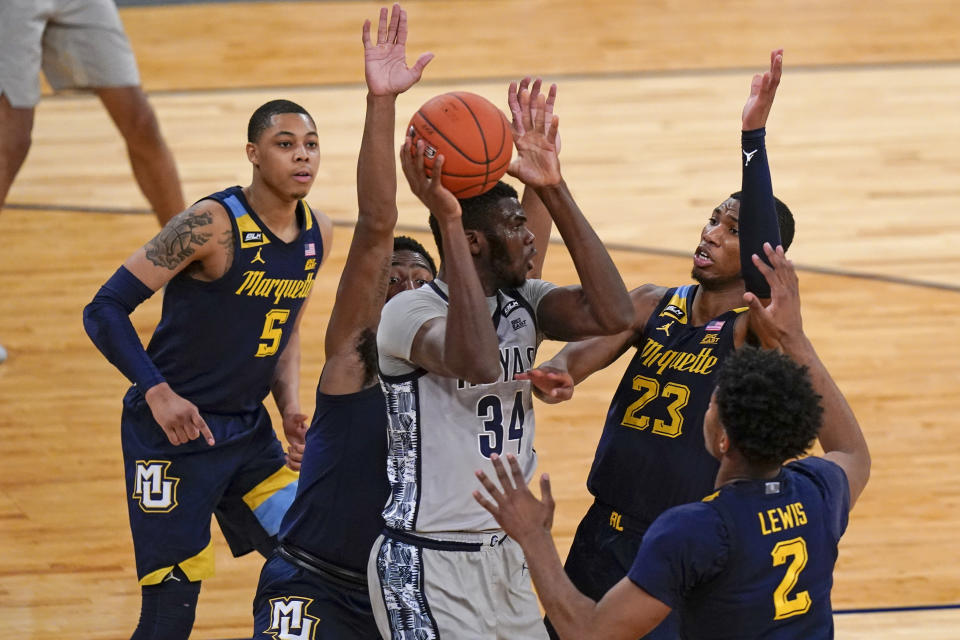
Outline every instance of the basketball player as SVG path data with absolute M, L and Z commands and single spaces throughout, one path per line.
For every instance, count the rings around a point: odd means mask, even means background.
M 4 205 L 7 194 L 30 149 L 35 108 L 41 97 L 39 77 L 41 67 L 48 82 L 55 90 L 76 89 L 94 91 L 124 138 L 135 179 L 162 226 L 185 206 L 174 159 L 161 133 L 156 116 L 141 86 L 136 61 L 113 0 L 4 0 L 0 5 L 0 211 Z
M 764 241 L 789 247 L 793 234 L 793 220 L 787 207 L 774 198 L 764 143 L 764 128 L 781 75 L 782 50 L 772 51 L 769 72 L 755 77 L 742 116 L 743 190 L 721 203 L 711 213 L 695 251 L 692 276 L 699 284 L 670 288 L 646 284 L 630 292 L 635 312 L 630 329 L 616 336 L 596 338 L 567 345 L 554 358 L 529 373 L 541 398 L 550 403 L 571 397 L 573 384 L 608 365 L 633 346 L 637 350 L 613 397 L 587 484 L 595 500 L 579 525 L 565 565 L 572 582 L 589 597 L 598 600 L 627 574 L 647 527 L 667 508 L 699 499 L 711 489 L 719 464 L 705 451 L 700 427 L 723 360 L 749 339 L 751 316 L 741 302 L 746 289 L 768 297 L 767 286 L 759 271 L 744 259 L 761 250 Z M 671 616 L 649 638 L 676 639 L 676 616 Z
M 386 405 L 378 382 L 375 337 L 384 299 L 434 279 L 433 260 L 416 240 L 402 237 L 391 239 L 397 218 L 394 143 L 396 97 L 416 83 L 433 54 L 423 54 L 411 68 L 406 67 L 407 13 L 395 4 L 389 22 L 386 8 L 381 8 L 376 43 L 371 42 L 369 20 L 363 24 L 367 95 L 367 115 L 357 168 L 358 220 L 325 337 L 325 363 L 317 388 L 316 410 L 306 438 L 306 449 L 296 498 L 281 523 L 278 550 L 264 565 L 254 603 L 254 638 L 309 638 L 380 639 L 370 605 L 365 569 L 370 548 L 383 526 L 381 511 L 388 495 L 386 475 Z
M 730 355 L 723 364 L 702 425 L 707 452 L 720 461 L 714 492 L 696 503 L 671 508 L 656 519 L 647 532 L 627 575 L 597 602 L 579 592 L 564 573 L 550 534 L 554 505 L 547 476 L 541 478 L 542 503 L 532 495 L 514 454 L 507 454 L 515 486 L 498 458 L 494 463 L 503 493 L 480 471 L 478 477 L 496 504 L 475 491 L 475 497 L 523 547 L 539 596 L 560 637 L 580 640 L 594 638 L 631 640 L 648 632 L 672 610 L 679 610 L 681 637 L 709 639 L 778 638 L 833 638 L 833 623 L 830 595 L 838 542 L 846 527 L 849 513 L 869 478 L 870 455 L 856 418 L 803 332 L 796 274 L 781 249 L 763 248 L 772 268 L 754 255 L 753 261 L 772 286 L 772 301 L 765 309 L 754 294 L 744 294 L 764 346 L 779 346 L 786 355 L 749 346 Z M 803 454 L 817 435 L 825 455 L 786 462 Z
M 508 450 L 518 453 L 528 477 L 536 465 L 530 384 L 514 377 L 532 367 L 541 336 L 569 339 L 623 331 L 632 313 L 626 290 L 604 247 L 575 204 L 561 176 L 555 143 L 558 118 L 546 119 L 546 95 L 531 110 L 530 91 L 511 84 L 509 100 L 519 116 L 512 124 L 518 156 L 509 172 L 537 192 L 569 248 L 583 285 L 564 288 L 526 277 L 533 265 L 534 239 L 514 190 L 502 182 L 480 196 L 460 201 L 441 185 L 444 157 L 437 155 L 432 181 L 423 170 L 424 145 L 418 142 L 416 158 L 401 152 L 401 164 L 412 190 L 429 209 L 442 263 L 436 280 L 419 289 L 398 295 L 384 307 L 378 335 L 380 374 L 387 397 L 389 429 L 387 474 L 391 493 L 384 512 L 385 530 L 372 549 L 368 571 L 371 599 L 380 632 L 385 638 L 546 638 L 546 634 L 518 545 L 504 535 L 492 518 L 469 498 L 472 467 L 488 464 L 491 456 Z
M 331 243 L 332 225 L 327 216 L 313 213 L 305 201 L 319 166 L 318 134 L 313 119 L 302 107 L 286 100 L 274 100 L 259 107 L 250 118 L 246 151 L 253 168 L 252 184 L 212 194 L 173 218 L 158 235 L 130 257 L 105 284 L 84 311 L 85 330 L 99 349 L 134 384 L 125 396 L 121 425 L 129 514 L 143 599 L 141 619 L 133 638 L 187 638 L 192 626 L 201 581 L 214 573 L 209 517 L 215 513 L 233 554 L 241 555 L 255 549 L 265 555 L 272 552 L 282 516 L 294 497 L 307 420 L 299 405 L 299 322 L 320 265 Z M 128 314 L 161 287 L 165 287 L 162 317 L 145 351 Z M 274 396 L 290 448 L 286 457 L 262 402 L 269 391 Z

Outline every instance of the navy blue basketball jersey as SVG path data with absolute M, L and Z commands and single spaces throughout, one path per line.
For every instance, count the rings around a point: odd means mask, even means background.
M 211 282 L 198 281 L 182 271 L 169 282 L 164 293 L 161 319 L 146 350 L 173 390 L 205 411 L 219 413 L 236 413 L 254 411 L 267 395 L 277 362 L 294 328 L 297 315 L 311 291 L 323 250 L 318 224 L 307 204 L 302 200 L 296 208 L 301 231 L 296 239 L 288 243 L 276 237 L 249 206 L 240 187 L 234 187 L 204 198 L 219 202 L 227 210 L 234 232 L 234 256 L 232 264 L 221 278 Z
M 365 574 L 369 553 L 384 524 L 381 513 L 389 493 L 386 471 L 387 445 L 387 416 L 384 395 L 378 384 L 358 392 L 344 395 L 329 395 L 318 392 L 314 417 L 306 436 L 306 451 L 301 468 L 297 496 L 284 517 L 280 530 L 280 543 L 291 544 L 313 556 L 347 569 Z
M 626 370 L 612 399 L 588 481 L 588 489 L 601 502 L 641 523 L 649 523 L 669 507 L 698 500 L 713 488 L 718 464 L 705 450 L 702 429 L 702 421 L 714 389 L 722 358 L 734 348 L 734 327 L 736 318 L 745 308 L 728 311 L 700 326 L 691 326 L 690 317 L 697 285 L 688 285 L 667 291 L 652 314 L 636 346 L 636 353 Z
M 746 480 L 729 483 L 700 503 L 680 506 L 667 511 L 650 527 L 628 575 L 631 580 L 654 597 L 680 611 L 681 637 L 712 639 L 762 638 L 767 639 L 833 638 L 833 621 L 830 595 L 838 542 L 846 528 L 850 505 L 849 485 L 841 467 L 821 458 L 811 457 L 785 465 L 778 476 L 769 480 Z

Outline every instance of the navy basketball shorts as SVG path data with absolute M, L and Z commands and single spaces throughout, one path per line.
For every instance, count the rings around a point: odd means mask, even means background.
M 255 549 L 267 557 L 275 546 L 281 520 L 296 495 L 298 474 L 287 466 L 283 449 L 272 428 L 269 415 L 262 405 L 256 412 L 238 415 L 201 414 L 216 439 L 215 445 L 209 446 L 202 436 L 185 444 L 173 446 L 153 417 L 141 394 L 133 387 L 124 399 L 121 429 L 129 515 L 135 551 L 138 578 L 141 585 L 159 584 L 177 565 L 192 582 L 213 576 L 214 569 L 210 527 L 211 517 L 215 515 L 233 554 L 238 557 Z
M 594 502 L 578 526 L 564 566 L 567 575 L 578 589 L 593 600 L 598 601 L 616 584 L 624 578 L 632 565 L 647 527 L 647 523 L 631 522 L 629 518 L 598 502 Z M 644 638 L 651 640 L 679 640 L 679 619 L 676 611 L 672 611 L 665 620 Z M 558 636 L 547 618 L 547 628 L 551 638 L 555 640 Z
M 367 587 L 334 582 L 312 571 L 295 565 L 274 553 L 263 567 L 254 602 L 254 640 L 273 640 L 280 638 L 381 640 L 372 611 Z

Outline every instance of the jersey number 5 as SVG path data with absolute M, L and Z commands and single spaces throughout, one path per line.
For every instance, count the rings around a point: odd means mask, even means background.
M 477 406 L 477 416 L 483 420 L 484 433 L 478 434 L 479 452 L 488 459 L 493 453 L 502 454 L 504 437 L 503 428 L 503 413 L 501 397 L 494 395 L 486 395 L 479 400 Z M 519 455 L 523 435 L 524 413 L 522 392 L 518 391 L 515 396 L 507 435 L 509 440 L 517 440 L 517 452 Z
M 255 357 L 265 357 L 274 355 L 278 351 L 282 336 L 282 330 L 281 326 L 286 322 L 291 311 L 287 309 L 272 309 L 267 312 L 263 331 L 260 337 L 260 340 Z
M 660 418 L 654 419 L 652 432 L 666 437 L 675 438 L 682 434 L 683 417 L 680 411 L 688 402 L 690 391 L 685 385 L 671 382 L 664 385 L 661 393 L 659 381 L 653 378 L 638 375 L 634 377 L 632 385 L 634 390 L 641 392 L 640 398 L 628 406 L 621 423 L 624 426 L 644 431 L 650 424 L 651 419 L 649 415 L 640 415 L 641 410 L 652 401 L 658 397 L 672 399 L 666 408 L 670 420 L 669 424 Z
M 775 612 L 774 620 L 779 620 L 806 613 L 811 608 L 811 599 L 808 591 L 801 591 L 792 598 L 789 597 L 790 591 L 796 586 L 799 575 L 806 565 L 808 557 L 805 540 L 801 537 L 791 539 L 777 543 L 772 550 L 773 566 L 784 565 L 789 557 L 793 558 L 786 570 L 786 574 L 774 592 L 773 597 Z

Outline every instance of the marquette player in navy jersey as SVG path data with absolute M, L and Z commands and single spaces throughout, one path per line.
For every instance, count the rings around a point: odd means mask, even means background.
M 422 288 L 396 296 L 385 306 L 377 335 L 381 380 L 387 395 L 389 431 L 387 471 L 391 494 L 384 510 L 385 530 L 372 549 L 368 571 L 371 599 L 380 632 L 385 638 L 546 638 L 546 633 L 518 545 L 504 537 L 495 521 L 469 498 L 470 470 L 503 450 L 520 452 L 525 470 L 532 475 L 536 462 L 531 385 L 514 377 L 533 366 L 541 336 L 568 339 L 621 332 L 632 314 L 625 288 L 605 249 L 574 202 L 562 178 L 556 152 L 557 119 L 551 113 L 555 91 L 532 102 L 530 88 L 512 84 L 508 98 L 514 117 L 514 138 L 519 157 L 509 171 L 539 196 L 571 251 L 583 285 L 561 288 L 528 276 L 536 270 L 534 237 L 516 192 L 502 181 L 480 196 L 459 201 L 442 186 L 443 156 L 437 156 L 432 181 L 423 170 L 423 143 L 418 144 L 416 159 L 402 152 L 403 170 L 414 193 L 427 205 L 442 261 L 437 279 Z
M 246 152 L 254 170 L 250 186 L 233 187 L 206 197 L 172 219 L 156 236 L 122 265 L 84 310 L 84 325 L 90 337 L 111 363 L 134 383 L 124 398 L 121 428 L 130 521 L 143 600 L 140 621 L 133 638 L 186 638 L 191 630 L 201 581 L 214 573 L 209 520 L 214 513 L 235 556 L 255 549 L 267 556 L 274 548 L 281 518 L 294 497 L 307 420 L 299 408 L 299 322 L 317 271 L 331 243 L 332 225 L 323 214 L 315 214 L 305 202 L 319 165 L 318 133 L 312 117 L 301 107 L 284 99 L 264 103 L 250 118 Z M 128 316 L 137 306 L 165 285 L 161 319 L 145 351 Z M 262 401 L 271 391 L 281 414 L 290 452 L 285 455 Z
M 406 67 L 407 13 L 395 4 L 389 20 L 386 7 L 381 9 L 375 44 L 371 41 L 369 20 L 363 26 L 367 96 L 367 114 L 357 168 L 358 220 L 325 337 L 325 363 L 317 388 L 315 413 L 307 437 L 297 496 L 281 523 L 278 548 L 264 566 L 254 603 L 254 638 L 312 638 L 379 639 L 368 595 L 366 566 L 370 548 L 383 526 L 381 511 L 388 494 L 386 474 L 386 405 L 377 378 L 376 332 L 385 299 L 434 279 L 433 260 L 416 240 L 392 237 L 397 218 L 394 143 L 396 97 L 417 82 L 433 54 L 423 54 L 411 68 Z
M 748 257 L 761 252 L 762 242 L 788 247 L 793 238 L 793 220 L 788 208 L 773 196 L 764 142 L 764 129 L 781 75 L 782 50 L 772 51 L 769 72 L 755 76 L 742 115 L 742 153 L 743 189 L 720 204 L 711 213 L 694 254 L 693 277 L 698 284 L 672 288 L 644 284 L 630 293 L 635 311 L 631 328 L 621 334 L 573 343 L 529 374 L 541 398 L 550 403 L 571 397 L 573 385 L 612 363 L 630 347 L 637 349 L 613 396 L 587 484 L 595 500 L 578 527 L 565 566 L 576 587 L 597 600 L 626 574 L 648 525 L 667 508 L 701 498 L 711 487 L 719 465 L 704 449 L 700 426 L 723 360 L 752 337 L 751 316 L 741 300 L 746 289 L 766 297 L 766 283 Z M 649 637 L 659 639 L 676 638 L 675 615 Z
M 838 542 L 848 523 L 848 514 L 868 481 L 871 457 L 856 418 L 802 330 L 797 278 L 782 249 L 763 246 L 771 268 L 754 254 L 753 261 L 772 287 L 772 301 L 764 308 L 755 294 L 744 294 L 763 345 L 779 347 L 784 353 L 748 346 L 729 356 L 723 364 L 703 422 L 705 449 L 720 462 L 714 492 L 699 502 L 671 508 L 657 518 L 649 528 L 627 574 L 597 602 L 577 590 L 562 567 L 550 534 L 554 505 L 547 476 L 541 478 L 542 503 L 533 496 L 513 455 L 508 456 L 513 482 L 499 459 L 494 462 L 502 492 L 480 471 L 478 477 L 494 502 L 475 492 L 475 497 L 523 547 L 541 601 L 561 638 L 630 640 L 648 633 L 673 610 L 679 611 L 679 637 L 707 639 L 780 638 L 833 638 L 833 623 L 830 595 Z M 803 454 L 818 436 L 825 455 L 786 462 Z

